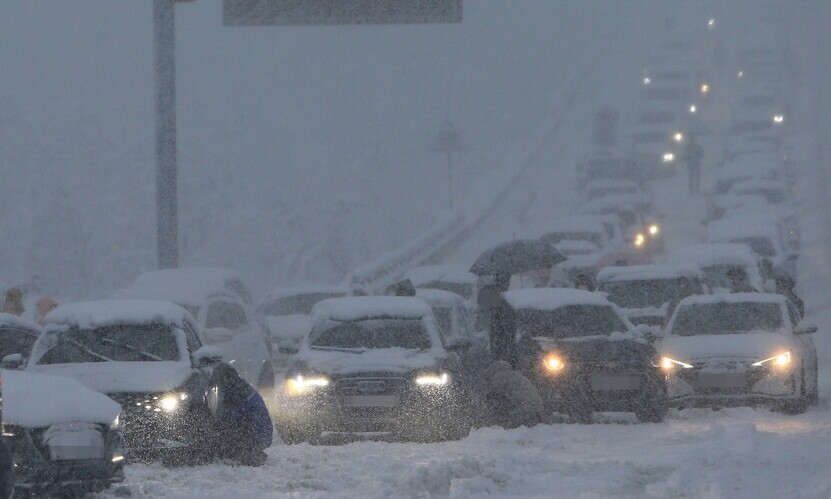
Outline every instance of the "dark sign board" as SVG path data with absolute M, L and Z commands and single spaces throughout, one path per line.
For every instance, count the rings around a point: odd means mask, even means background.
M 223 21 L 225 26 L 278 26 L 303 25 L 382 24 L 451 23 L 462 22 L 462 0 L 223 0 Z

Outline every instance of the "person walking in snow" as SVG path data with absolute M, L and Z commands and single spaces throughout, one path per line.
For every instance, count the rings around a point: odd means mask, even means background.
M 696 195 L 700 190 L 701 164 L 704 153 L 703 147 L 697 141 L 693 135 L 690 135 L 686 143 L 683 148 L 683 158 L 686 165 L 689 181 L 689 192 Z

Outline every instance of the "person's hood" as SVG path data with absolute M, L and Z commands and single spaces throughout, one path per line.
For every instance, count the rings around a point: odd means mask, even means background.
M 168 391 L 178 388 L 192 375 L 192 369 L 189 363 L 180 361 L 149 361 L 147 362 L 99 362 L 68 364 L 36 365 L 27 367 L 26 371 L 61 376 L 75 379 L 87 387 L 98 392 L 107 394 L 120 393 L 156 393 Z
M 761 332 L 753 332 L 744 334 L 730 334 L 683 336 L 669 336 L 664 338 L 658 346 L 659 354 L 684 362 L 710 358 L 747 358 L 761 360 L 794 348 L 792 338 L 779 333 Z
M 295 315 L 273 316 L 266 316 L 265 320 L 272 333 L 272 337 L 274 341 L 283 340 L 297 340 L 301 339 L 308 334 L 311 328 L 310 315 L 296 314 Z
M 352 373 L 377 371 L 384 372 L 405 373 L 415 370 L 433 368 L 446 357 L 446 353 L 438 349 L 422 350 L 413 350 L 400 348 L 359 350 L 310 347 L 303 347 L 296 357 L 296 362 L 301 366 L 315 372 L 330 375 L 339 375 Z
M 607 336 L 594 336 L 556 340 L 548 338 L 533 338 L 542 352 L 555 351 L 561 353 L 566 358 L 566 362 L 583 361 L 591 362 L 600 361 L 650 361 L 655 354 L 655 349 L 638 335 L 633 333 L 614 333 Z

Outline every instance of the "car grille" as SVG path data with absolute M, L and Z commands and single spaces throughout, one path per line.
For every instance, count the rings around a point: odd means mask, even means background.
M 159 396 L 142 393 L 122 393 L 108 395 L 122 406 L 122 422 L 125 432 L 125 437 L 131 447 L 143 441 L 153 440 L 152 436 L 158 428 L 161 409 L 157 405 Z
M 335 393 L 339 396 L 366 395 L 388 395 L 403 394 L 409 385 L 409 381 L 405 378 L 391 377 L 361 377 L 359 378 L 345 378 L 337 380 L 335 384 Z
M 684 381 L 694 388 L 695 394 L 706 395 L 733 395 L 751 392 L 754 385 L 759 381 L 764 378 L 767 373 L 766 369 L 754 368 L 748 362 L 739 360 L 724 360 L 715 365 L 707 362 L 695 362 L 692 369 L 682 369 L 678 371 L 678 376 Z M 711 372 L 715 374 L 733 374 L 744 378 L 743 382 L 734 386 L 702 386 L 703 377 Z

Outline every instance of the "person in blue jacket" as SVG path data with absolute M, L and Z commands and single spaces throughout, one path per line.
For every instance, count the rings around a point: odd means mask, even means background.
M 244 465 L 257 466 L 264 464 L 267 458 L 264 450 L 272 444 L 273 424 L 264 401 L 257 391 L 236 372 L 233 368 L 226 364 L 222 364 L 213 369 L 212 379 L 216 400 L 210 405 L 218 428 L 218 438 L 215 450 L 216 457 L 236 460 Z

